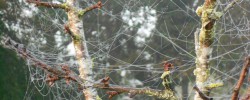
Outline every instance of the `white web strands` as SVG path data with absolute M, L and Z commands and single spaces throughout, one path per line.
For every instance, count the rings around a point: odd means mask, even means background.
M 97 80 L 106 76 L 110 76 L 113 84 L 137 87 L 149 87 L 158 89 L 162 89 L 160 76 L 163 71 L 161 62 L 166 60 L 172 63 L 179 70 L 173 71 L 172 77 L 178 99 L 187 98 L 192 99 L 194 94 L 192 88 L 195 80 L 193 74 L 193 70 L 195 66 L 195 59 L 194 33 L 196 29 L 200 27 L 200 22 L 195 12 L 196 7 L 203 3 L 199 0 L 188 1 L 190 0 L 146 0 L 142 1 L 134 0 L 107 0 L 104 7 L 89 13 L 83 18 L 84 22 L 84 26 L 88 48 L 93 62 L 93 70 Z M 36 8 L 32 5 L 14 5 L 14 2 L 19 3 L 24 1 L 8 1 L 10 8 L 0 12 L 6 15 L 2 19 L 8 28 L 14 30 L 17 37 L 23 41 L 34 57 L 50 65 L 65 64 L 69 64 L 71 69 L 77 73 L 78 68 L 71 48 L 73 47 L 69 35 L 65 34 L 63 26 L 68 21 L 64 11 L 56 9 Z M 216 26 L 213 46 L 213 51 L 211 61 L 211 77 L 215 82 L 220 81 L 224 81 L 224 86 L 211 92 L 210 96 L 216 99 L 226 99 L 230 98 L 231 93 L 239 75 L 242 65 L 243 58 L 250 53 L 250 24 L 249 20 L 250 12 L 249 7 L 250 1 L 245 0 L 238 3 L 234 8 L 230 10 L 218 21 Z M 38 90 L 41 95 L 53 99 L 83 99 L 81 92 L 75 84 L 66 85 L 65 81 L 56 81 L 53 87 L 46 86 L 46 75 L 41 69 L 32 67 L 28 60 L 30 74 L 30 82 L 25 99 L 33 97 L 33 92 Z M 16 8 L 22 10 L 23 14 L 16 13 L 14 22 L 7 17 L 11 16 L 6 11 Z M 227 0 L 221 0 L 217 8 L 219 12 L 229 3 Z M 153 98 L 149 97 L 144 97 L 139 95 L 133 98 L 136 100 L 149 100 Z M 86 3 L 82 1 L 79 5 L 90 5 L 95 3 L 91 1 Z M 128 98 L 128 95 L 119 95 L 116 99 Z M 107 95 L 103 93 L 99 93 L 102 99 L 106 99 Z M 248 87 L 248 83 L 244 81 L 244 87 Z M 53 2 L 61 2 L 61 0 L 53 0 Z

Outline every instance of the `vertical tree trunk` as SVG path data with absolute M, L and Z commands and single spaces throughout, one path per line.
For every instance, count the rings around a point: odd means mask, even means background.
M 213 42 L 213 29 L 215 21 L 215 19 L 211 18 L 212 14 L 214 14 L 215 10 L 214 7 L 215 9 L 216 0 L 205 0 L 205 2 L 203 5 L 203 6 L 197 8 L 196 12 L 201 18 L 202 25 L 200 31 L 199 35 L 196 39 L 196 44 L 195 42 L 196 50 L 196 57 L 197 55 L 196 62 L 196 69 L 194 70 L 194 74 L 196 77 L 196 84 L 199 89 L 206 95 L 209 95 L 209 90 L 206 89 L 205 86 L 208 79 L 210 75 L 210 68 L 209 63 L 211 56 L 212 52 L 212 48 L 211 45 Z M 194 98 L 194 100 L 203 100 L 203 97 L 202 99 L 197 91 Z
M 73 41 L 76 55 L 76 57 L 79 67 L 80 79 L 81 77 L 84 81 L 83 83 L 84 85 L 82 86 L 91 86 L 91 83 L 89 82 L 94 82 L 93 74 L 92 69 L 92 61 L 88 53 L 87 46 L 84 34 L 83 27 L 83 22 L 78 12 L 79 4 L 78 0 L 67 0 L 67 5 L 72 9 L 69 9 L 67 13 L 68 17 L 68 26 L 72 34 L 71 33 Z M 96 100 L 97 96 L 97 93 L 95 89 L 93 88 L 88 88 L 83 90 L 84 96 L 85 96 L 85 100 Z

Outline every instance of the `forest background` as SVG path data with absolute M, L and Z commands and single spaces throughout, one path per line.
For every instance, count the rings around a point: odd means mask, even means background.
M 195 83 L 195 77 L 192 72 L 195 68 L 195 53 L 194 34 L 197 28 L 201 27 L 200 19 L 195 12 L 196 8 L 203 4 L 204 0 L 161 0 L 157 1 L 153 0 L 108 0 L 103 2 L 104 6 L 100 9 L 96 9 L 87 13 L 83 18 L 84 24 L 84 29 L 90 54 L 94 63 L 93 66 L 96 75 L 96 79 L 100 79 L 104 76 L 110 76 L 113 84 L 135 87 L 148 87 L 158 89 L 162 89 L 161 81 L 160 77 L 163 71 L 162 62 L 165 61 L 171 62 L 177 69 L 172 74 L 173 84 L 178 97 L 183 99 L 192 98 L 195 92 L 192 88 Z M 73 45 L 69 36 L 65 34 L 64 27 L 66 20 L 66 14 L 61 10 L 56 9 L 38 8 L 22 0 L 0 0 L 0 35 L 7 35 L 13 39 L 25 45 L 32 52 L 34 56 L 50 64 L 56 64 L 67 63 L 74 69 L 77 64 L 74 58 L 74 51 L 72 51 Z M 222 17 L 216 24 L 213 46 L 213 56 L 211 60 L 211 80 L 215 82 L 224 82 L 224 86 L 212 91 L 211 96 L 216 99 L 229 98 L 237 81 L 241 71 L 244 59 L 250 52 L 249 15 L 249 9 L 250 0 L 244 0 L 239 2 Z M 32 65 L 27 64 L 25 60 L 17 56 L 15 52 L 11 51 L 0 46 L 0 87 L 1 85 L 0 94 L 0 100 L 8 100 L 12 99 L 16 100 L 21 98 L 28 99 L 56 99 L 60 93 L 67 94 L 59 97 L 66 98 L 81 98 L 78 93 L 73 93 L 67 92 L 72 90 L 64 90 L 65 87 L 56 86 L 52 89 L 42 81 L 46 79 L 45 74 L 39 69 L 31 67 Z M 219 0 L 216 10 L 221 11 L 231 2 L 226 0 Z M 89 0 L 81 0 L 80 5 L 89 6 L 95 4 L 99 1 Z M 153 97 L 138 96 L 133 99 L 152 100 Z M 128 99 L 128 95 L 124 94 L 115 97 L 114 99 Z M 244 94 L 248 86 L 248 82 L 244 80 L 242 95 Z M 107 96 L 103 90 L 98 90 L 104 100 Z M 45 1 L 57 3 L 63 2 L 65 0 L 45 0 Z

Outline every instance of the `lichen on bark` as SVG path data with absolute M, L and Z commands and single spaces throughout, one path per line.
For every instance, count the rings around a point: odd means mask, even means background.
M 208 79 L 210 76 L 210 59 L 212 55 L 212 50 L 213 50 L 212 46 L 214 38 L 214 28 L 216 20 L 218 20 L 222 15 L 222 13 L 218 12 L 217 13 L 215 8 L 216 4 L 216 0 L 205 0 L 204 4 L 203 5 L 198 7 L 196 11 L 197 15 L 201 18 L 201 26 L 199 36 L 197 43 L 195 43 L 196 47 L 196 69 L 194 70 L 194 74 L 196 77 L 196 84 L 199 89 L 206 95 L 209 95 L 208 88 L 206 88 L 207 83 Z M 202 100 L 202 98 L 200 97 L 198 92 L 196 92 L 194 99 L 197 100 Z

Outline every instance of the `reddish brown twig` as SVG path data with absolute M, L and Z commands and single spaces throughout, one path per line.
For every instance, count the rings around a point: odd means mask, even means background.
M 246 57 L 243 67 L 242 71 L 241 72 L 240 77 L 237 84 L 234 89 L 233 94 L 231 98 L 233 100 L 237 100 L 238 98 L 239 91 L 241 86 L 242 86 L 244 79 L 246 76 L 248 72 L 248 68 L 250 67 L 250 56 L 248 57 Z
M 65 4 L 58 4 L 46 2 L 42 2 L 39 0 L 27 0 L 28 3 L 31 3 L 36 5 L 37 6 L 41 6 L 49 8 L 57 8 L 62 9 L 69 10 L 69 7 Z
M 97 8 L 101 8 L 103 5 L 101 1 L 100 1 L 96 4 L 91 6 L 84 9 L 80 11 L 80 15 L 83 15 L 88 12 L 92 10 Z
M 58 76 L 53 76 L 49 74 L 47 76 L 47 80 L 46 81 L 49 85 L 50 87 L 54 85 L 55 81 L 59 80 Z
M 108 91 L 105 93 L 109 95 L 109 99 L 110 99 L 119 94 L 121 94 L 119 92 L 115 91 Z
M 108 77 L 107 77 L 103 79 L 102 78 L 101 83 L 103 83 L 105 87 L 109 87 L 109 82 L 110 78 Z
M 67 65 L 62 65 L 62 67 L 61 65 L 62 69 L 65 73 L 64 77 L 67 84 L 70 84 L 70 80 L 71 81 L 77 82 L 77 81 L 74 77 L 70 76 L 71 72 L 72 72 Z
M 94 10 L 92 9 L 101 8 L 103 6 L 101 1 L 98 1 L 100 2 L 96 2 L 98 3 L 90 7 L 84 9 L 87 11 Z

